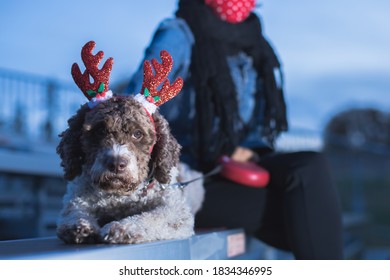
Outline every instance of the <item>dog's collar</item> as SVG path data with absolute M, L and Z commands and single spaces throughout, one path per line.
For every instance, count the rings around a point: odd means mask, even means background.
M 149 172 L 148 177 L 144 180 L 143 185 L 140 189 L 139 191 L 141 194 L 141 196 L 146 196 L 148 190 L 153 189 L 155 186 L 157 182 L 154 177 L 155 164 L 151 162 L 149 162 Z
M 154 178 L 150 181 L 145 181 L 144 185 L 143 186 L 139 191 L 141 197 L 145 197 L 147 195 L 148 191 L 154 189 L 156 185 L 157 184 L 158 184 L 156 180 L 154 180 Z

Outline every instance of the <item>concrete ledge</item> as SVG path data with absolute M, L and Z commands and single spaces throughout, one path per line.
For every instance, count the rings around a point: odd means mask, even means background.
M 195 235 L 187 239 L 162 241 L 143 244 L 129 245 L 108 245 L 104 244 L 82 245 L 71 245 L 65 244 L 60 240 L 55 237 L 6 241 L 0 242 L 0 259 L 18 259 L 29 260 L 36 259 L 40 260 L 57 259 L 85 259 L 92 260 L 105 259 L 116 260 L 120 259 L 124 260 L 159 260 L 192 259 L 196 260 L 215 259 L 234 259 L 245 256 L 246 251 L 245 236 L 244 232 L 240 228 L 235 230 L 225 230 L 201 233 Z

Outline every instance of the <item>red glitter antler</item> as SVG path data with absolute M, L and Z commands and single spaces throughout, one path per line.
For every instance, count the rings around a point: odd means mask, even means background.
M 82 49 L 81 54 L 82 59 L 86 68 L 86 69 L 82 74 L 77 63 L 73 63 L 71 72 L 74 80 L 77 85 L 88 99 L 89 100 L 95 97 L 98 98 L 105 97 L 105 94 L 108 90 L 110 73 L 112 68 L 113 62 L 113 58 L 108 58 L 101 69 L 97 68 L 99 64 L 103 58 L 105 52 L 100 51 L 95 55 L 92 54 L 92 50 L 94 49 L 95 45 L 95 41 L 91 41 L 86 43 Z M 93 79 L 93 83 L 90 82 L 90 75 Z
M 145 59 L 144 66 L 144 78 L 142 86 L 141 92 L 149 102 L 153 103 L 157 106 L 159 106 L 172 98 L 177 95 L 180 91 L 183 85 L 183 81 L 181 77 L 177 78 L 171 85 L 167 77 L 172 68 L 173 60 L 171 56 L 167 51 L 164 50 L 160 52 L 162 63 L 158 63 L 156 59 L 152 59 L 151 62 Z M 158 86 L 163 82 L 164 82 L 160 90 L 158 90 Z M 155 71 L 155 75 L 153 72 L 152 65 Z

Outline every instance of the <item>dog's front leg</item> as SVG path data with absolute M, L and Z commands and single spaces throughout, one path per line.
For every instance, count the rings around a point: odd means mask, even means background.
M 74 201 L 70 201 L 64 208 L 61 213 L 60 218 L 57 224 L 57 236 L 61 239 L 67 243 L 94 243 L 98 240 L 99 232 L 99 227 L 97 222 L 93 215 L 89 212 L 87 208 Z
M 101 238 L 103 242 L 110 243 L 141 243 L 161 240 L 186 238 L 193 235 L 194 218 L 188 206 L 183 204 L 180 208 L 177 204 L 175 206 L 171 205 L 166 205 L 158 207 L 148 212 L 144 212 L 140 214 L 128 217 L 119 221 L 114 221 L 105 225 L 101 230 Z

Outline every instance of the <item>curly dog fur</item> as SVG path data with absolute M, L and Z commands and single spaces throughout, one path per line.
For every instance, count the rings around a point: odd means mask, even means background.
M 57 227 L 57 236 L 67 243 L 140 243 L 168 239 L 185 238 L 193 235 L 194 214 L 201 206 L 204 193 L 201 180 L 188 186 L 193 190 L 165 187 L 180 180 L 184 181 L 201 176 L 198 172 L 191 170 L 179 162 L 180 146 L 170 132 L 168 123 L 157 110 L 151 117 L 146 111 L 143 106 L 132 97 L 114 97 L 90 109 L 85 103 L 68 122 L 69 128 L 60 134 L 61 140 L 56 151 L 61 156 L 64 178 L 69 181 L 64 199 L 64 204 Z

